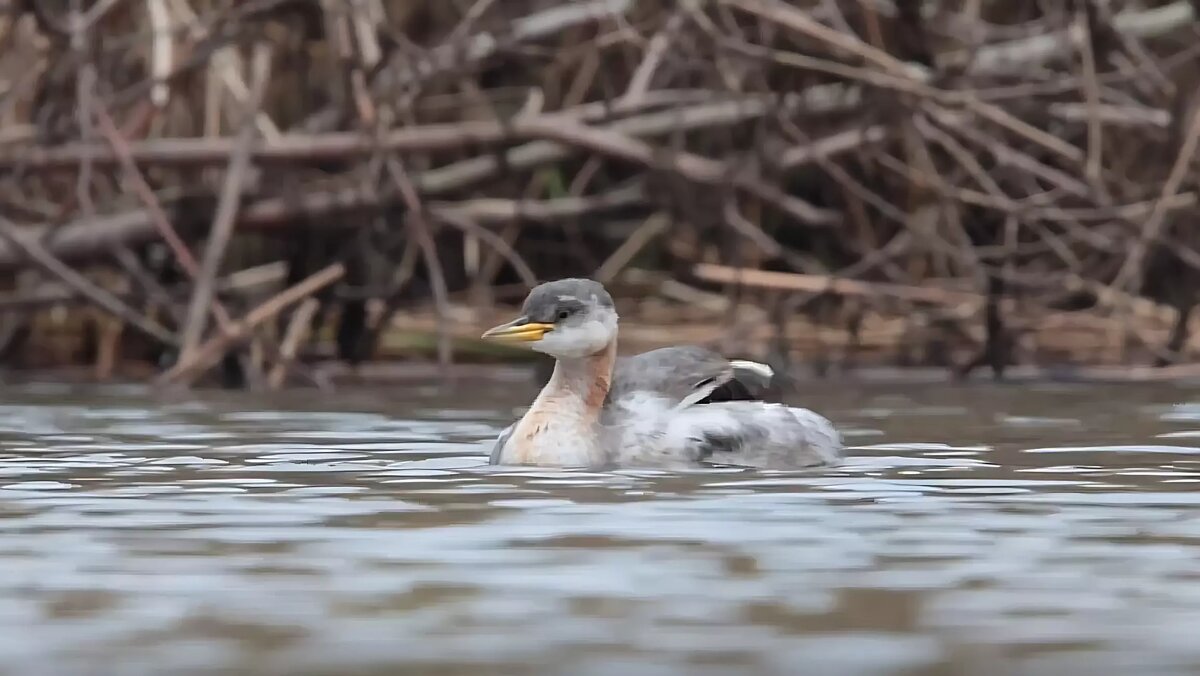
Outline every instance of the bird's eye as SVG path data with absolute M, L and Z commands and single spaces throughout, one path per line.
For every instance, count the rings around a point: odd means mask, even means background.
M 567 319 L 570 315 L 569 311 L 564 309 L 559 311 L 557 315 L 558 320 L 563 320 Z

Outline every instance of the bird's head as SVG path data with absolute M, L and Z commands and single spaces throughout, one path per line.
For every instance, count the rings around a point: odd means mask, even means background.
M 488 330 L 481 336 L 487 340 L 528 345 L 532 349 L 560 359 L 582 358 L 602 352 L 616 337 L 618 317 L 611 297 L 600 283 L 589 279 L 573 278 L 544 283 L 533 288 L 525 299 L 520 316 L 511 321 Z

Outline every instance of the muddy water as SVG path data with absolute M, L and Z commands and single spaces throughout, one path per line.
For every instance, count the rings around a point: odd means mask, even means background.
M 1188 674 L 1200 672 L 1200 386 L 1116 387 L 1049 385 L 820 385 L 807 400 L 844 429 L 851 457 L 837 470 L 786 473 L 731 470 L 586 472 L 488 468 L 483 463 L 492 437 L 533 393 L 527 382 L 491 381 L 277 397 L 212 394 L 165 400 L 135 388 L 99 388 L 81 394 L 53 385 L 6 386 L 0 399 L 0 674 L 622 674 Z

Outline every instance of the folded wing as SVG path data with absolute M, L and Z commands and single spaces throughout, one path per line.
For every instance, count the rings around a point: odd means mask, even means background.
M 829 421 L 810 410 L 761 401 L 762 393 L 769 387 L 773 374 L 769 367 L 751 361 L 729 361 L 713 351 L 692 346 L 662 348 L 618 361 L 605 414 L 617 463 L 702 462 L 776 468 L 816 466 L 836 462 L 841 448 L 841 437 Z
M 770 383 L 773 373 L 769 366 L 739 359 L 732 361 L 711 350 L 702 347 L 685 345 L 661 348 L 619 359 L 616 365 L 608 399 L 610 403 L 619 402 L 631 395 L 650 393 L 664 398 L 673 405 L 723 401 L 759 399 Z

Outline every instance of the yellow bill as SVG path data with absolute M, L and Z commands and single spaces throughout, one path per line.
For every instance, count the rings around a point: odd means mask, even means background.
M 546 333 L 554 328 L 554 324 L 531 322 L 525 317 L 519 317 L 512 321 L 492 328 L 481 334 L 483 339 L 501 342 L 534 342 L 541 339 Z

